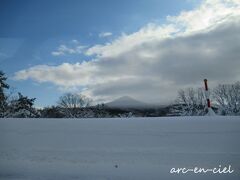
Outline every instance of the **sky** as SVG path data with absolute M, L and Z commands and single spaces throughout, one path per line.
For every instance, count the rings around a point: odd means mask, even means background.
M 120 0 L 53 0 L 49 1 L 25 0 L 21 1 L 15 0 L 0 0 L 0 70 L 5 72 L 13 92 L 20 92 L 25 95 L 36 98 L 36 106 L 41 107 L 55 105 L 59 97 L 67 92 L 81 93 L 91 98 L 98 103 L 107 102 L 122 96 L 128 96 L 144 102 L 156 104 L 165 104 L 173 102 L 177 95 L 178 90 L 190 87 L 202 87 L 204 78 L 209 79 L 209 86 L 213 87 L 220 83 L 232 83 L 240 80 L 240 0 L 234 0 Z

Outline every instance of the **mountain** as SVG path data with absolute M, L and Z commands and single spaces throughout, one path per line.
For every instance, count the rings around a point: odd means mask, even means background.
M 128 96 L 125 96 L 121 97 L 111 102 L 106 103 L 105 105 L 109 107 L 116 108 L 143 108 L 149 106 L 148 104 L 134 99 Z

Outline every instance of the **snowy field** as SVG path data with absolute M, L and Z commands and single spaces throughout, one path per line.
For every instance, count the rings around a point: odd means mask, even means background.
M 126 119 L 0 119 L 0 179 L 7 180 L 72 180 L 76 179 L 85 180 L 170 180 L 174 179 L 191 180 L 196 180 L 200 179 L 209 180 L 240 180 L 240 117 L 178 117 L 176 118 L 140 118 L 136 119 L 132 118 Z M 191 168 L 196 166 L 206 168 L 218 167 L 219 165 L 226 166 L 231 165 L 234 170 L 233 174 L 211 174 L 213 173 L 199 174 L 190 173 L 184 174 L 171 174 L 169 169 L 181 167 Z

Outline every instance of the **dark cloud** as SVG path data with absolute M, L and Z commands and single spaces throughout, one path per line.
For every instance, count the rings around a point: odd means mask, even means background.
M 130 51 L 124 54 L 114 58 L 101 59 L 97 64 L 99 71 L 96 75 L 102 77 L 114 76 L 120 79 L 114 81 L 103 83 L 99 85 L 90 87 L 91 91 L 94 96 L 114 96 L 129 95 L 141 98 L 148 102 L 151 101 L 160 102 L 174 99 L 175 94 L 171 94 L 170 92 L 175 93 L 179 88 L 183 88 L 187 86 L 202 86 L 202 80 L 207 77 L 213 86 L 218 83 L 233 82 L 239 80 L 240 76 L 240 38 L 239 34 L 240 30 L 240 24 L 234 21 L 223 24 L 209 31 L 196 34 L 190 36 L 180 37 L 159 42 L 152 42 L 148 44 L 141 45 Z M 148 58 L 142 56 L 144 53 L 152 55 L 154 57 Z M 124 79 L 120 77 L 125 76 Z

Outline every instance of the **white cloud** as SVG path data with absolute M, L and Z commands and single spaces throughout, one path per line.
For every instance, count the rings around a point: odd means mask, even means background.
M 164 38 L 170 37 L 171 34 L 176 32 L 176 30 L 172 25 L 162 26 L 157 26 L 156 24 L 150 23 L 149 24 L 142 28 L 138 31 L 129 35 L 123 34 L 118 38 L 112 42 L 111 43 L 107 43 L 104 45 L 96 45 L 90 48 L 86 51 L 86 55 L 95 55 L 103 57 L 109 57 L 116 56 L 127 51 L 131 50 L 138 45 L 139 45 L 145 42 L 156 40 L 160 40 Z
M 233 17 L 240 16 L 240 1 L 234 0 L 205 0 L 199 7 L 191 11 L 185 11 L 181 12 L 178 16 L 167 16 L 168 23 L 161 25 L 150 23 L 142 28 L 138 31 L 134 33 L 128 35 L 124 34 L 118 38 L 109 43 L 109 42 L 103 45 L 96 45 L 90 48 L 86 51 L 86 55 L 96 55 L 105 57 L 109 57 L 118 55 L 122 53 L 130 50 L 138 45 L 149 42 L 159 40 L 163 40 L 167 38 L 173 38 L 177 36 L 190 35 L 198 32 L 207 31 L 225 21 L 229 21 Z
M 240 38 L 239 34 L 240 30 L 240 1 L 232 0 L 206 0 L 197 8 L 191 11 L 181 12 L 178 16 L 168 17 L 168 23 L 161 25 L 150 23 L 143 27 L 138 31 L 131 34 L 124 34 L 112 41 L 105 44 L 96 45 L 87 49 L 85 54 L 95 56 L 94 60 L 87 62 L 73 64 L 65 63 L 58 66 L 35 66 L 31 68 L 17 72 L 14 77 L 19 80 L 30 79 L 40 82 L 51 82 L 63 88 L 68 88 L 85 87 L 83 93 L 99 99 L 110 99 L 119 96 L 128 95 L 147 102 L 156 102 L 163 103 L 174 99 L 179 88 L 183 88 L 187 86 L 201 86 L 203 78 L 209 78 L 210 86 L 214 84 L 240 80 L 240 51 Z M 66 47 L 62 47 L 63 52 L 72 53 Z
M 96 68 L 90 64 L 92 63 L 88 63 L 84 61 L 83 63 L 78 63 L 74 64 L 64 63 L 58 66 L 38 65 L 25 70 L 18 71 L 15 75 L 15 79 L 18 80 L 24 80 L 30 78 L 38 82 L 55 82 L 53 83 L 59 86 L 68 87 L 82 85 L 87 85 L 91 83 L 92 79 L 92 71 L 93 73 L 95 69 Z
M 71 42 L 75 44 L 79 44 L 79 41 L 75 39 L 74 38 Z
M 205 0 L 199 7 L 191 11 L 184 11 L 179 14 L 181 15 L 175 16 L 169 16 L 167 20 L 171 23 L 175 23 L 176 27 L 183 29 L 183 33 L 188 35 L 194 33 L 201 31 L 205 31 L 215 27 L 216 26 L 224 22 L 224 21 L 228 21 L 231 17 L 238 16 L 240 15 L 240 1 L 238 0 Z
M 99 35 L 99 37 L 102 37 L 100 38 L 105 37 L 112 36 L 112 33 L 110 32 L 101 32 Z
M 87 46 L 79 45 L 79 41 L 75 40 L 73 40 L 67 45 L 68 44 L 63 44 L 59 46 L 56 50 L 51 52 L 52 55 L 55 56 L 71 55 L 75 54 L 79 54 L 83 53 L 83 51 L 86 47 Z

